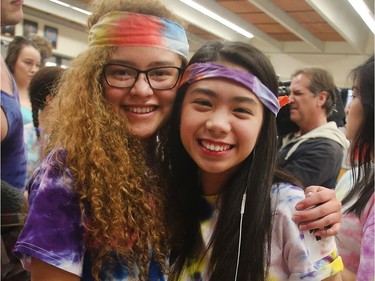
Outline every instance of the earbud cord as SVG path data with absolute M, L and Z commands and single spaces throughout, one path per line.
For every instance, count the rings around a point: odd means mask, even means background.
M 239 264 L 240 254 L 241 248 L 242 234 L 242 230 L 243 216 L 245 209 L 246 198 L 247 188 L 245 192 L 243 195 L 241 206 L 240 215 L 240 229 L 239 234 L 238 249 L 236 266 L 235 277 L 234 281 L 237 281 Z

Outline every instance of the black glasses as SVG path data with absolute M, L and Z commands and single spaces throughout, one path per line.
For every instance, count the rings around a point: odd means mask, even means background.
M 178 67 L 159 67 L 153 68 L 146 70 L 139 70 L 135 68 L 129 66 L 118 64 L 109 63 L 104 66 L 104 77 L 107 83 L 111 86 L 117 88 L 128 88 L 133 87 L 137 80 L 140 73 L 144 73 L 146 75 L 147 81 L 151 88 L 155 90 L 167 90 L 171 89 L 175 87 L 181 75 L 183 69 Z

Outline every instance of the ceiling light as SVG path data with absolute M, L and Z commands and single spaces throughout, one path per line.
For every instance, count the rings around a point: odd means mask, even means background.
M 83 9 L 77 7 L 71 6 L 71 8 L 79 12 L 87 15 L 91 15 L 92 13 Z
M 92 13 L 83 9 L 73 6 L 62 1 L 56 0 L 49 0 L 49 1 L 65 7 L 70 8 L 74 10 L 87 15 L 91 15 Z
M 375 25 L 374 16 L 367 6 L 363 1 L 364 0 L 348 0 L 348 1 L 360 16 L 362 19 L 373 33 L 375 34 Z
M 226 26 L 244 36 L 248 38 L 252 38 L 255 36 L 254 35 L 240 27 L 231 22 L 224 18 L 218 15 L 193 1 L 189 0 L 180 0 L 180 1 L 189 6 L 200 12 L 213 19 Z
M 70 5 L 64 2 L 56 0 L 50 0 L 50 1 L 55 3 L 66 7 L 70 7 Z

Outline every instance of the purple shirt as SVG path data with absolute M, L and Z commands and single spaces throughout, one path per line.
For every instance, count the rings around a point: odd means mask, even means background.
M 81 213 L 79 203 L 80 199 L 78 194 L 72 189 L 73 183 L 73 178 L 70 171 L 64 166 L 58 164 L 54 157 L 54 150 L 41 164 L 35 171 L 29 182 L 29 207 L 27 220 L 14 249 L 13 254 L 22 261 L 24 268 L 30 270 L 31 262 L 32 257 L 81 277 L 81 280 L 92 280 L 91 271 L 92 264 L 87 254 L 89 250 L 85 248 L 84 241 L 84 228 L 82 224 Z M 107 271 L 105 265 L 102 274 L 106 274 L 107 278 L 102 275 L 101 280 L 133 280 L 134 276 L 130 276 L 125 264 L 123 260 L 120 260 Z M 164 281 L 165 277 L 162 273 L 158 264 L 152 261 L 149 266 L 149 280 L 156 281 Z M 64 162 L 64 153 L 60 153 L 60 162 Z M 114 252 L 114 257 L 117 257 Z
M 17 87 L 12 78 L 13 88 L 13 95 L 10 95 L 2 90 L 1 91 L 1 107 L 5 114 L 8 125 L 8 131 L 6 137 L 1 143 L 1 180 L 5 181 L 17 189 L 24 190 L 27 176 L 27 158 L 25 148 L 23 133 L 23 126 Z

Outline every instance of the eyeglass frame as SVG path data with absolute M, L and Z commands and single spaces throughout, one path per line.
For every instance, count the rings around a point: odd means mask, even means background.
M 123 89 L 130 88 L 134 87 L 134 86 L 138 79 L 140 74 L 144 73 L 146 77 L 146 80 L 148 84 L 152 90 L 158 90 L 160 91 L 173 89 L 177 84 L 180 79 L 185 68 L 181 67 L 173 66 L 163 66 L 152 68 L 145 70 L 140 70 L 136 68 L 122 64 L 118 63 L 108 63 L 103 66 L 102 76 L 103 74 L 104 79 L 109 86 L 114 88 Z M 111 85 L 107 79 L 105 72 L 106 67 L 111 66 L 111 65 L 127 67 L 137 72 L 133 83 L 131 86 L 121 87 Z M 166 88 L 161 89 L 153 87 L 149 81 L 148 72 L 159 69 L 163 69 L 164 68 L 173 68 L 178 70 L 178 75 L 176 81 L 172 87 Z

